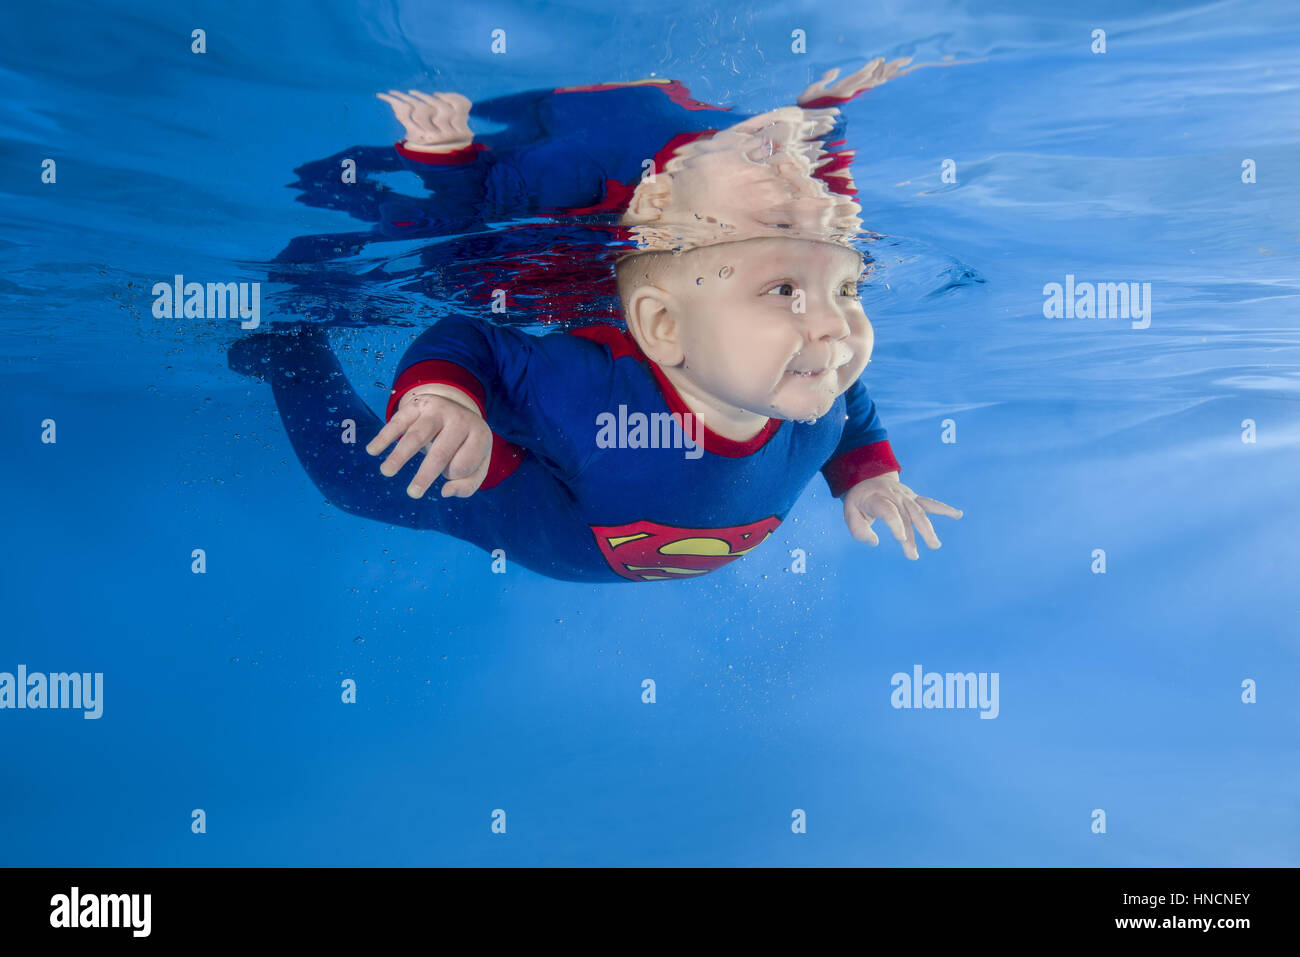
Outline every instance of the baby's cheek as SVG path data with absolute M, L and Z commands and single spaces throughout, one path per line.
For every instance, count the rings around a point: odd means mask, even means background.
M 874 347 L 874 330 L 870 323 L 864 321 L 864 326 L 858 335 L 856 344 L 863 355 L 869 357 Z
M 838 372 L 843 389 L 847 389 L 859 378 L 868 366 L 869 358 L 865 353 L 856 352 L 853 361 L 841 368 Z

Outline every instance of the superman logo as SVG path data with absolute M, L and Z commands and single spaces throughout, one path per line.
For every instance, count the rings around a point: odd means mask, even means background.
M 750 524 L 723 528 L 687 528 L 670 526 L 644 520 L 618 526 L 591 526 L 596 542 L 609 565 L 616 573 L 632 581 L 652 581 L 698 577 L 750 552 L 765 540 L 780 523 L 780 518 L 772 516 Z

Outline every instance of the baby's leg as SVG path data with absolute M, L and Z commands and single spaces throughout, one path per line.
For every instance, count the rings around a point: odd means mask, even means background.
M 310 479 L 330 503 L 348 513 L 414 529 L 436 527 L 436 511 L 427 506 L 431 503 L 410 498 L 404 491 L 409 481 L 383 476 L 379 470 L 380 459 L 370 456 L 363 447 L 384 425 L 380 418 L 367 406 L 349 382 L 329 344 L 328 334 L 316 324 L 296 324 L 290 332 L 264 332 L 239 340 L 231 348 L 228 361 L 233 370 L 269 381 L 287 434 L 297 456 Z
M 309 478 L 331 504 L 354 515 L 404 527 L 437 530 L 490 552 L 501 548 L 509 560 L 550 577 L 580 581 L 621 581 L 601 563 L 593 566 L 589 559 L 593 549 L 591 531 L 581 519 L 571 492 L 534 456 L 527 453 L 514 473 L 492 489 L 481 489 L 467 499 L 440 497 L 445 478 L 439 477 L 419 500 L 405 494 L 423 455 L 414 456 L 395 477 L 385 477 L 378 469 L 385 456 L 369 456 L 364 447 L 384 425 L 353 389 L 331 349 L 326 331 L 317 325 L 299 323 L 289 332 L 262 332 L 237 341 L 229 351 L 229 365 L 235 371 L 268 381 L 292 446 Z M 344 442 L 346 422 L 350 420 L 353 442 Z

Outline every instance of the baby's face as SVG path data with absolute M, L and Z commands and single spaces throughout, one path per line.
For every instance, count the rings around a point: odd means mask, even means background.
M 718 400 L 758 415 L 809 422 L 827 413 L 836 398 L 855 382 L 868 363 L 874 343 L 873 331 L 858 299 L 857 285 L 863 269 L 862 255 L 847 247 L 806 240 L 767 237 L 700 249 L 677 268 L 674 285 L 681 314 L 680 335 L 686 362 L 682 372 Z

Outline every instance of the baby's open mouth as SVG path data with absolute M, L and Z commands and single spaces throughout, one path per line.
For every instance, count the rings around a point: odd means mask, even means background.
M 827 375 L 832 370 L 826 369 L 810 370 L 805 371 L 797 370 L 787 370 L 786 374 L 802 377 L 813 378 Z

